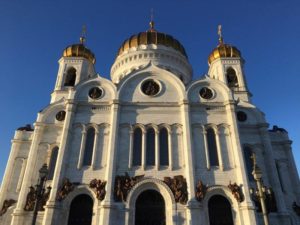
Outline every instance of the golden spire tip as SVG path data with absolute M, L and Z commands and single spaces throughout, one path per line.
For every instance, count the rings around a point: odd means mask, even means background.
M 150 11 L 151 18 L 149 19 L 151 19 L 149 24 L 150 26 L 150 31 L 154 31 L 154 20 L 153 22 L 154 15 L 153 8 L 151 8 L 151 13 Z
M 86 27 L 84 24 L 82 27 L 82 31 L 80 39 L 80 44 L 84 45 L 86 41 Z
M 222 25 L 218 25 L 218 32 L 219 40 L 219 44 L 223 44 L 224 42 L 223 43 L 222 29 Z

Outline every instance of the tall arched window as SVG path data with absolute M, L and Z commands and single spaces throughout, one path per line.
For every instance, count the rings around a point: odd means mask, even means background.
M 209 224 L 212 225 L 234 225 L 233 220 L 231 206 L 230 202 L 224 197 L 220 195 L 215 195 L 210 198 L 208 203 L 209 215 Z
M 49 163 L 49 167 L 48 180 L 52 180 L 53 178 L 54 173 L 57 159 L 58 153 L 59 148 L 57 146 L 52 149 Z
M 146 165 L 155 165 L 155 132 L 153 128 L 149 128 L 148 130 L 147 128 L 147 136 L 146 141 L 147 139 L 146 150 Z
M 83 162 L 83 166 L 90 165 L 91 165 L 92 158 L 94 145 L 95 133 L 95 129 L 92 127 L 90 127 L 87 131 L 86 141 L 85 145 L 84 154 Z
M 75 85 L 76 77 L 76 69 L 72 67 L 68 69 L 67 72 L 65 79 L 64 86 L 73 86 Z
M 254 164 L 253 166 L 252 153 L 253 153 L 250 147 L 246 146 L 242 149 L 244 149 L 244 159 L 245 161 L 247 174 L 249 181 L 254 181 L 254 178 L 252 174 L 253 168 Z
M 218 156 L 216 143 L 215 132 L 213 128 L 208 128 L 207 131 L 207 142 L 209 155 L 210 165 L 213 166 L 219 166 L 219 161 Z
M 159 148 L 160 154 L 160 165 L 168 165 L 169 163 L 169 145 L 168 136 L 168 132 L 166 128 L 162 128 L 160 131 L 159 138 L 160 141 L 159 142 L 160 147 Z
M 90 225 L 92 224 L 93 210 L 93 202 L 92 198 L 88 195 L 84 194 L 81 194 L 76 197 L 72 200 L 71 205 L 69 210 L 68 225 Z
M 237 87 L 238 87 L 238 81 L 237 77 L 236 72 L 233 68 L 228 68 L 227 71 L 226 75 L 227 79 L 227 83 L 230 88 Z
M 135 166 L 139 166 L 141 165 L 141 161 L 142 143 L 142 132 L 141 128 L 137 128 L 134 130 L 133 139 L 133 154 L 132 165 Z

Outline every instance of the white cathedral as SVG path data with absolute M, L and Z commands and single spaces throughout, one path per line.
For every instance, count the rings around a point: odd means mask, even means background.
M 11 150 L 0 192 L 0 225 L 7 225 L 231 225 L 300 225 L 300 184 L 288 134 L 284 129 L 274 126 L 271 130 L 262 112 L 252 103 L 243 68 L 244 61 L 239 50 L 233 46 L 225 43 L 219 30 L 219 44 L 208 57 L 209 69 L 206 75 L 197 80 L 192 80 L 192 67 L 182 44 L 170 35 L 156 31 L 151 21 L 149 30 L 132 36 L 123 43 L 111 68 L 111 81 L 94 72 L 95 56 L 85 45 L 85 38 L 81 36 L 80 43 L 67 46 L 60 59 L 56 83 L 48 106 L 39 112 L 33 127 L 29 125 L 18 128 L 12 141 Z

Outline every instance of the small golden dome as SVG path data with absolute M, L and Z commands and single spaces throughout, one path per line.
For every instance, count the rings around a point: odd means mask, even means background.
M 208 58 L 208 63 L 210 64 L 215 60 L 219 58 L 236 58 L 236 57 L 240 58 L 241 56 L 241 52 L 235 47 L 224 43 L 222 35 L 222 28 L 220 24 L 218 27 L 219 43 L 219 45 L 212 51 Z
M 230 58 L 241 57 L 241 53 L 240 52 L 236 47 L 226 44 L 222 43 L 223 44 L 218 45 L 211 53 L 208 58 L 209 65 L 210 63 L 216 59 L 221 58 Z
M 81 44 L 74 44 L 67 47 L 63 52 L 63 57 L 83 57 L 87 59 L 95 65 L 96 59 L 92 51 L 85 47 L 83 43 L 79 43 Z
M 121 55 L 124 52 L 133 47 L 137 47 L 140 45 L 147 45 L 151 44 L 162 45 L 173 48 L 174 49 L 181 53 L 184 57 L 188 58 L 185 51 L 184 47 L 180 44 L 180 42 L 171 36 L 167 34 L 158 32 L 154 29 L 154 23 L 152 20 L 150 23 L 150 28 L 149 30 L 145 32 L 141 32 L 137 34 L 132 36 L 128 39 L 124 41 L 122 45 L 119 49 L 117 56 Z

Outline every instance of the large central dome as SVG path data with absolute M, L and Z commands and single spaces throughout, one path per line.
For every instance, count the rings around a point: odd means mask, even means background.
M 174 49 L 178 51 L 187 58 L 187 56 L 184 48 L 179 41 L 174 38 L 170 35 L 156 31 L 153 26 L 153 22 L 151 22 L 150 25 L 151 27 L 148 31 L 139 33 L 130 37 L 129 39 L 125 40 L 119 50 L 118 55 L 118 56 L 123 54 L 122 53 L 133 47 L 137 47 L 140 45 L 150 45 L 148 44 L 162 45 L 173 48 Z
M 111 78 L 114 83 L 118 83 L 121 79 L 134 71 L 144 67 L 146 65 L 151 61 L 155 65 L 172 73 L 182 80 L 186 84 L 191 80 L 192 72 L 191 64 L 189 64 L 187 55 L 184 48 L 181 43 L 170 35 L 154 30 L 154 22 L 150 21 L 150 27 L 147 31 L 136 34 L 125 40 L 119 49 L 116 59 L 111 69 Z

